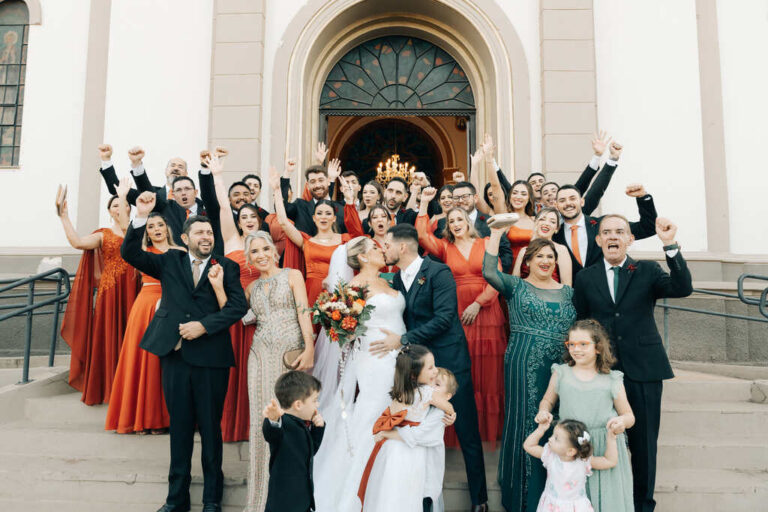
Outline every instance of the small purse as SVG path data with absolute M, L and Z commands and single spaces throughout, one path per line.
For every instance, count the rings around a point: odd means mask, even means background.
M 283 363 L 286 369 L 292 370 L 294 369 L 294 365 L 296 361 L 303 351 L 303 347 L 298 349 L 295 349 L 284 352 L 283 357 Z
M 509 227 L 515 224 L 519 219 L 519 215 L 515 213 L 504 213 L 502 214 L 497 214 L 493 216 L 488 219 L 487 224 L 490 228 L 497 229 L 501 229 Z

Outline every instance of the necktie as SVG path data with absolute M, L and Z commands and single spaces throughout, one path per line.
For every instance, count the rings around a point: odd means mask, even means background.
M 614 272 L 613 279 L 613 294 L 614 302 L 616 302 L 617 298 L 618 289 L 619 283 L 619 273 L 620 267 L 618 266 L 614 266 L 610 268 Z
M 186 211 L 186 218 L 188 219 L 191 213 L 191 211 L 188 207 L 185 211 Z
M 173 191 L 172 189 L 168 189 L 167 196 L 167 200 L 173 200 L 174 196 L 173 195 Z
M 578 237 L 578 231 L 579 225 L 570 225 L 571 233 L 571 248 L 574 255 L 579 264 L 583 266 L 582 259 L 580 253 Z
M 202 260 L 196 259 L 194 259 L 192 264 L 193 264 L 192 272 L 193 276 L 193 280 L 194 286 L 198 286 L 197 285 L 200 279 L 200 266 L 202 262 Z

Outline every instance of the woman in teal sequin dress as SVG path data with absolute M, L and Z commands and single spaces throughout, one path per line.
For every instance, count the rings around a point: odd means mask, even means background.
M 504 360 L 505 370 L 505 418 L 498 474 L 498 478 L 502 493 L 502 504 L 508 512 L 535 512 L 546 481 L 546 472 L 540 461 L 527 455 L 523 449 L 523 441 L 536 427 L 534 420 L 541 399 L 548 386 L 552 364 L 562 362 L 566 335 L 577 314 L 571 302 L 573 289 L 557 282 L 551 278 L 557 262 L 557 255 L 554 245 L 546 239 L 535 239 L 529 244 L 525 257 L 530 270 L 529 277 L 523 279 L 500 272 L 497 268 L 498 244 L 506 229 L 493 229 L 486 250 L 483 268 L 484 278 L 506 298 L 509 310 L 510 336 Z

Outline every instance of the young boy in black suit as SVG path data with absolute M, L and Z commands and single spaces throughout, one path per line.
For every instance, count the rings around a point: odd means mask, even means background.
M 263 435 L 270 447 L 270 460 L 269 464 L 270 476 L 265 512 L 307 512 L 315 509 L 312 478 L 313 458 L 319 449 L 323 436 L 325 423 L 317 408 L 321 383 L 314 377 L 301 371 L 289 371 L 278 378 L 275 385 L 275 393 L 277 400 L 273 399 L 264 409 Z

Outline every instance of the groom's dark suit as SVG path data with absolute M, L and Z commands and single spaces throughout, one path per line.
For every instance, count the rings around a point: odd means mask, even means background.
M 126 234 L 121 250 L 122 258 L 141 271 L 161 281 L 162 289 L 161 307 L 157 310 L 141 341 L 141 348 L 160 357 L 162 369 L 162 382 L 167 407 L 170 415 L 171 461 L 169 472 L 169 492 L 166 502 L 176 512 L 188 511 L 190 506 L 189 487 L 195 425 L 197 424 L 202 440 L 202 462 L 204 478 L 203 503 L 220 503 L 223 491 L 221 417 L 228 382 L 229 368 L 234 365 L 234 357 L 228 328 L 245 314 L 248 306 L 239 279 L 240 272 L 237 264 L 221 256 L 212 256 L 200 274 L 199 283 L 195 287 L 189 253 L 172 249 L 163 254 L 155 254 L 142 250 L 141 243 L 145 231 L 145 227 L 134 228 L 132 224 Z M 213 259 L 223 267 L 227 303 L 220 309 L 207 275 Z M 208 332 L 196 339 L 182 341 L 180 350 L 173 350 L 180 340 L 179 324 L 200 321 Z
M 653 512 L 655 504 L 653 497 L 655 482 L 657 441 L 659 429 L 662 391 L 662 381 L 674 376 L 654 319 L 655 300 L 662 298 L 686 297 L 692 293 L 692 278 L 684 259 L 679 251 L 673 258 L 667 257 L 670 274 L 665 273 L 657 262 L 649 261 L 636 261 L 628 257 L 619 270 L 618 289 L 615 302 L 610 293 L 604 259 L 582 270 L 575 278 L 573 301 L 579 319 L 592 318 L 600 322 L 607 330 L 610 336 L 612 348 L 617 359 L 616 369 L 623 371 L 625 375 L 624 382 L 629 402 L 636 419 L 635 425 L 627 431 L 633 472 L 635 512 Z
M 449 266 L 424 257 L 420 268 L 409 289 L 405 289 L 400 273 L 394 275 L 394 287 L 406 296 L 406 306 L 404 318 L 407 329 L 406 335 L 408 342 L 421 344 L 432 350 L 437 366 L 447 368 L 453 372 L 458 382 L 458 391 L 451 400 L 457 414 L 454 427 L 463 451 L 472 504 L 477 505 L 487 502 L 487 491 L 482 447 L 470 370 L 471 366 L 467 343 L 462 325 L 459 320 L 456 285 Z

